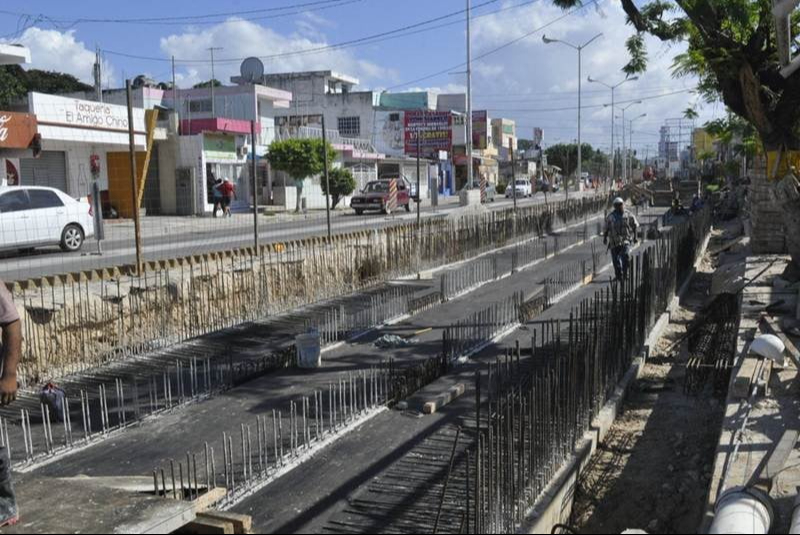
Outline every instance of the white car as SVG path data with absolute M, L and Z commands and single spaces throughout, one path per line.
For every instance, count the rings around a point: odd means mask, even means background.
M 519 198 L 531 197 L 533 195 L 533 191 L 531 182 L 527 179 L 516 179 L 513 187 L 510 185 L 507 187 L 505 195 L 509 199 L 514 197 L 514 189 L 516 189 L 516 196 L 519 200 Z
M 80 250 L 85 240 L 94 236 L 94 219 L 92 207 L 87 201 L 75 199 L 57 189 L 43 187 L 13 186 L 1 186 L 0 191 L 0 250 L 16 249 L 27 250 L 38 247 L 59 245 L 65 252 L 74 252 Z

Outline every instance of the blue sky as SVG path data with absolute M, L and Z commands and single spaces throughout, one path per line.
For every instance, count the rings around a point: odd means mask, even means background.
M 32 66 L 69 72 L 85 80 L 90 79 L 94 48 L 102 49 L 109 85 L 119 86 L 124 78 L 146 73 L 161 81 L 172 77 L 169 62 L 125 57 L 110 52 L 167 60 L 171 55 L 194 63 L 178 64 L 178 85 L 185 86 L 210 77 L 207 47 L 223 47 L 215 54 L 224 61 L 217 63 L 217 77 L 224 80 L 238 71 L 238 57 L 283 55 L 265 62 L 268 72 L 329 68 L 360 77 L 363 88 L 463 90 L 464 76 L 458 72 L 465 57 L 463 15 L 442 19 L 437 28 L 366 45 L 298 56 L 295 52 L 390 31 L 464 9 L 465 0 L 284 0 L 270 1 L 236 0 L 225 3 L 202 0 L 169 2 L 148 0 L 121 3 L 93 0 L 78 2 L 5 0 L 1 10 L 31 14 L 34 18 L 0 13 L 0 36 L 30 46 L 34 56 Z M 602 0 L 568 16 L 545 0 L 497 0 L 475 10 L 473 45 L 475 56 L 506 46 L 474 64 L 475 109 L 490 109 L 490 116 L 516 118 L 521 137 L 529 137 L 533 127 L 542 126 L 548 142 L 568 141 L 577 137 L 577 54 L 567 47 L 543 44 L 542 34 L 581 43 L 602 31 L 605 35 L 584 52 L 584 140 L 608 150 L 611 114 L 602 104 L 610 102 L 610 93 L 600 86 L 585 83 L 588 74 L 614 84 L 625 77 L 620 71 L 625 62 L 624 40 L 631 33 L 617 0 Z M 686 91 L 695 85 L 692 79 L 675 80 L 670 73 L 671 58 L 683 48 L 650 40 L 651 69 L 637 82 L 627 84 L 618 91 L 618 101 L 644 99 L 627 117 L 648 114 L 635 123 L 633 141 L 640 151 L 655 150 L 658 127 L 669 117 L 677 117 L 698 99 Z M 89 22 L 75 23 L 75 19 L 112 19 L 190 17 L 225 13 L 210 19 L 195 19 L 209 24 L 101 23 Z M 721 106 L 697 106 L 703 120 L 720 115 Z M 275 9 L 306 3 L 305 8 Z M 475 7 L 489 0 L 472 0 Z

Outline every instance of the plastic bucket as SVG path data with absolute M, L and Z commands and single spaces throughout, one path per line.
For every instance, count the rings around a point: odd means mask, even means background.
M 321 364 L 321 341 L 319 332 L 312 332 L 303 334 L 296 335 L 295 341 L 298 357 L 298 366 L 301 368 L 318 368 Z

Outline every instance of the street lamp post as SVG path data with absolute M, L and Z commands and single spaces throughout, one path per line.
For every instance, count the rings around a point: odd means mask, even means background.
M 581 137 L 582 95 L 582 51 L 592 43 L 604 34 L 600 33 L 590 39 L 582 45 L 575 45 L 567 41 L 556 39 L 551 39 L 544 35 L 543 40 L 545 44 L 561 43 L 572 48 L 578 52 L 578 155 L 577 172 L 578 180 L 582 180 L 582 141 Z M 567 182 L 565 186 L 565 190 L 566 198 L 569 199 L 569 183 L 567 177 Z
M 622 124 L 623 128 L 622 153 L 623 151 L 622 158 L 623 184 L 627 183 L 627 157 L 624 153 L 626 152 L 625 133 L 625 114 L 626 110 L 633 106 L 638 104 L 642 104 L 641 100 L 630 103 L 626 106 L 618 108 L 622 111 Z M 614 109 L 612 106 L 612 120 L 614 120 Z M 606 105 L 603 107 L 607 107 L 610 105 Z
M 634 76 L 626 79 L 614 85 L 609 85 L 602 81 L 589 76 L 588 81 L 590 83 L 597 83 L 602 85 L 611 90 L 612 107 L 611 120 L 611 174 L 610 178 L 613 182 L 616 169 L 615 168 L 615 121 L 614 117 L 615 97 L 615 90 L 622 85 L 628 82 L 639 80 L 638 76 Z
M 633 163 L 632 150 L 633 142 L 632 144 L 633 128 L 633 123 L 638 120 L 647 116 L 647 113 L 644 113 L 633 119 L 629 120 L 628 139 L 628 146 L 629 168 L 629 175 L 632 181 L 633 177 Z

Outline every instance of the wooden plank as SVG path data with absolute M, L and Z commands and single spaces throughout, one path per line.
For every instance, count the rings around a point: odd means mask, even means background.
M 180 532 L 195 535 L 234 535 L 234 525 L 231 523 L 226 521 L 210 518 L 206 518 L 198 516 L 195 521 L 188 524 Z
M 226 488 L 218 487 L 200 495 L 200 496 L 191 503 L 195 506 L 195 511 L 199 514 L 210 509 L 225 497 L 226 493 Z
M 776 477 L 783 471 L 787 461 L 795 447 L 800 436 L 800 432 L 796 429 L 789 429 L 783 432 L 783 435 L 770 454 L 766 464 L 756 478 L 755 485 L 769 493 Z
M 211 519 L 229 523 L 233 525 L 235 534 L 247 534 L 252 532 L 252 517 L 229 512 L 214 510 L 210 510 L 198 515 L 198 517 Z
M 746 357 L 743 361 L 741 366 L 738 370 L 732 386 L 731 394 L 736 399 L 746 399 L 750 397 L 751 389 L 758 367 L 758 359 L 753 357 Z
M 433 400 L 425 403 L 423 406 L 423 414 L 433 414 L 465 393 L 465 386 L 463 383 L 459 383 L 451 388 L 445 393 L 438 396 Z
M 796 346 L 782 331 L 778 322 L 775 318 L 764 316 L 760 324 L 761 329 L 768 334 L 773 334 L 779 338 L 785 345 L 787 353 L 797 369 L 800 370 L 800 351 Z

